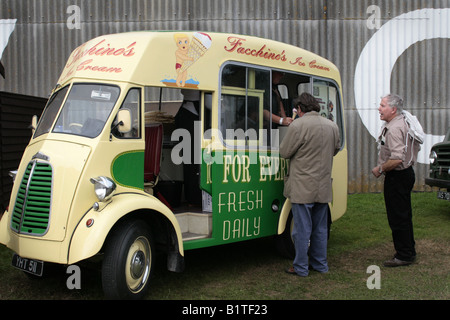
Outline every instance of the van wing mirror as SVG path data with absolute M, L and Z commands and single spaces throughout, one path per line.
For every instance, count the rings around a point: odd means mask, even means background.
M 36 129 L 38 120 L 38 116 L 37 115 L 33 115 L 31 122 L 30 128 L 32 129 L 32 134 L 33 136 Z
M 117 116 L 117 120 L 118 126 L 117 128 L 120 133 L 127 133 L 131 131 L 131 111 L 128 109 L 120 109 Z

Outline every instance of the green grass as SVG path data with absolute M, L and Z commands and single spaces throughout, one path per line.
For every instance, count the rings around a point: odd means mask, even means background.
M 391 258 L 394 252 L 385 212 L 383 196 L 379 194 L 361 194 L 349 195 L 347 213 L 332 225 L 328 254 L 330 271 L 326 274 L 312 273 L 305 278 L 288 275 L 284 271 L 292 262 L 277 255 L 274 249 L 272 239 L 262 239 L 212 248 L 186 251 L 186 271 L 179 274 L 167 272 L 163 258 L 156 265 L 148 299 L 157 300 L 294 300 L 302 299 L 315 300 L 393 300 L 402 299 L 450 300 L 450 203 L 436 199 L 436 193 L 413 193 L 413 219 L 417 250 L 417 262 L 410 266 L 398 268 L 384 268 L 382 264 L 384 260 Z M 21 272 L 14 269 L 10 266 L 12 252 L 1 245 L 0 250 L 0 299 L 64 299 L 79 300 L 103 298 L 99 269 L 88 266 L 83 267 L 81 290 L 69 290 L 66 286 L 67 275 L 63 272 L 44 280 L 30 280 Z M 369 290 L 366 285 L 368 277 L 373 275 L 366 270 L 371 265 L 380 266 L 381 288 Z

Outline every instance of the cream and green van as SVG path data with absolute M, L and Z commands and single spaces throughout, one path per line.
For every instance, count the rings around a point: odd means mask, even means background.
M 17 171 L 11 173 L 14 179 L 10 202 L 0 221 L 0 242 L 14 251 L 13 266 L 32 274 L 41 275 L 47 264 L 71 265 L 93 257 L 102 257 L 102 283 L 107 298 L 142 298 L 147 291 L 157 250 L 165 253 L 168 271 L 183 272 L 185 251 L 275 235 L 277 246 L 283 254 L 292 255 L 290 204 L 283 196 L 284 177 L 288 174 L 289 161 L 280 157 L 278 147 L 287 127 L 268 121 L 273 105 L 272 74 L 279 71 L 284 75 L 277 87 L 287 116 L 294 117 L 291 100 L 302 92 L 310 92 L 320 101 L 322 115 L 337 123 L 340 129 L 342 147 L 333 164 L 333 202 L 329 204 L 332 222 L 344 214 L 347 203 L 347 157 L 341 83 L 339 70 L 326 59 L 294 46 L 266 39 L 236 34 L 179 31 L 175 32 L 134 32 L 101 36 L 85 43 L 73 51 L 34 130 Z

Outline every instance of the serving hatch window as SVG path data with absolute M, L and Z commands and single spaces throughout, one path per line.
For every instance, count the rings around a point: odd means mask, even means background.
M 120 94 L 120 89 L 116 86 L 97 84 L 74 84 L 71 89 L 57 120 L 52 132 L 70 134 L 93 138 L 99 135 L 103 128 Z
M 233 146 L 240 146 L 244 147 L 251 146 L 264 145 L 266 140 L 263 130 L 264 121 L 263 118 L 263 112 L 265 103 L 267 104 L 270 93 L 270 70 L 235 64 L 227 64 L 222 70 L 221 81 L 220 116 L 219 125 L 222 136 L 226 145 Z

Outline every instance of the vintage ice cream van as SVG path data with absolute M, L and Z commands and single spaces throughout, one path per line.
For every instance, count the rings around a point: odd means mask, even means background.
M 280 158 L 278 147 L 289 122 L 295 115 L 290 101 L 302 92 L 310 92 L 320 101 L 322 115 L 337 123 L 340 129 L 341 151 L 335 156 L 333 170 L 333 202 L 329 204 L 332 221 L 344 215 L 347 198 L 347 157 L 340 75 L 336 67 L 324 58 L 290 45 L 266 39 L 236 34 L 182 31 L 178 32 L 135 32 L 100 36 L 81 45 L 70 56 L 38 122 L 17 171 L 13 172 L 14 184 L 9 205 L 0 221 L 0 242 L 14 251 L 13 266 L 39 276 L 49 263 L 71 265 L 96 256 L 102 258 L 102 281 L 105 295 L 110 298 L 141 298 L 146 294 L 156 251 L 166 253 L 168 271 L 183 271 L 185 251 L 274 235 L 280 252 L 292 254 L 290 203 L 283 196 L 284 178 L 289 172 L 289 160 Z

